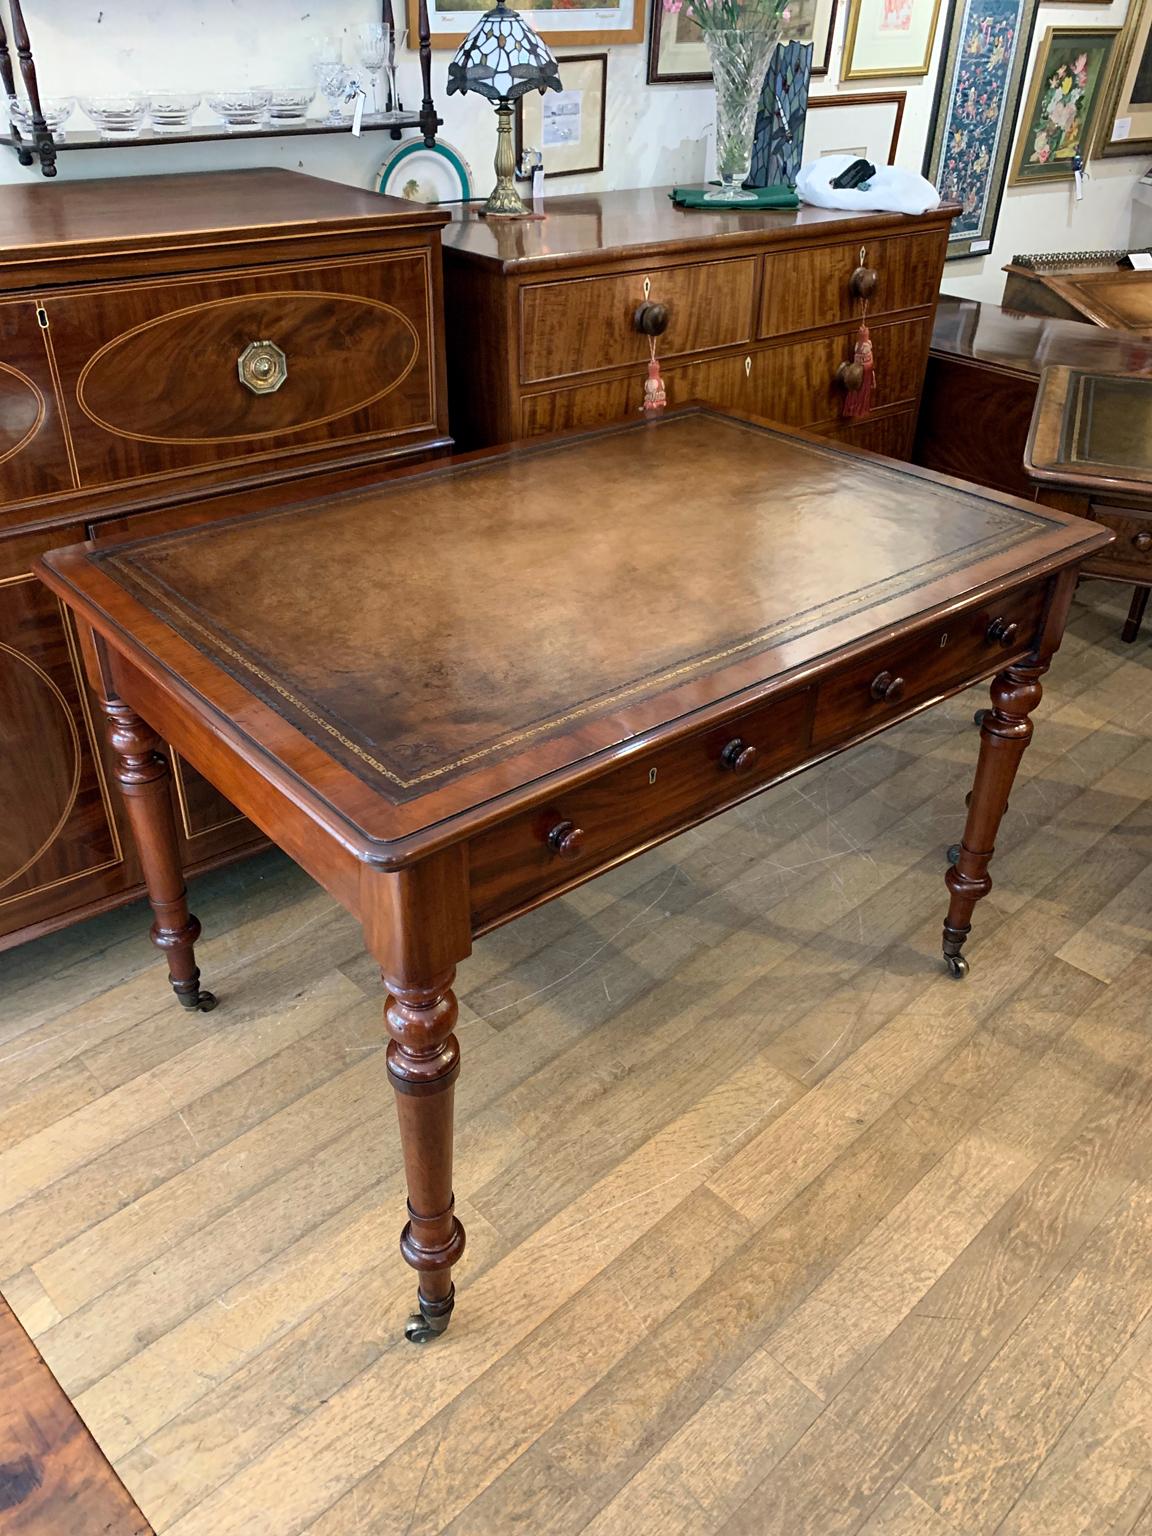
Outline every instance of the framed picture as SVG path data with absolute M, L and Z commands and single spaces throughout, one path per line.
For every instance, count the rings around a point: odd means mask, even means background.
M 1096 107 L 1118 31 L 1114 29 L 1084 28 L 1049 28 L 1041 45 L 1020 129 L 1010 184 L 1017 185 L 1071 178 L 1073 158 L 1079 153 L 1086 161 Z
M 672 8 L 667 0 L 651 0 L 647 80 L 649 84 L 704 81 L 712 79 L 708 52 L 699 28 L 685 13 L 681 3 Z M 782 42 L 813 43 L 812 76 L 824 76 L 829 68 L 837 0 L 789 0 L 790 19 L 782 32 Z
M 895 162 L 907 92 L 897 91 L 885 93 L 863 93 L 809 98 L 802 161 L 807 164 L 826 155 L 844 153 L 869 160 L 875 165 L 889 165 Z
M 960 202 L 961 210 L 952 223 L 947 250 L 948 259 L 981 254 L 991 248 L 1005 181 L 1008 156 L 1035 19 L 1036 0 L 957 0 L 944 49 L 924 164 L 924 175 L 938 187 L 943 198 Z
M 842 81 L 897 76 L 923 76 L 929 71 L 941 0 L 850 0 L 847 31 L 841 70 Z
M 1152 0 L 1131 0 L 1129 12 L 1114 51 L 1111 66 L 1100 93 L 1094 149 L 1096 154 L 1108 157 L 1152 154 Z
M 518 5 L 517 11 L 551 47 L 600 45 L 641 42 L 644 35 L 644 0 L 542 0 L 535 5 Z M 432 48 L 457 48 L 482 14 L 491 8 L 492 0 L 428 0 Z M 419 31 L 418 0 L 407 0 L 407 19 L 410 38 L 415 39 Z
M 562 56 L 558 60 L 563 90 L 559 92 L 531 92 L 515 101 L 515 150 L 518 165 L 526 146 L 538 149 L 543 153 L 545 178 L 597 171 L 603 169 L 605 128 L 607 53 Z

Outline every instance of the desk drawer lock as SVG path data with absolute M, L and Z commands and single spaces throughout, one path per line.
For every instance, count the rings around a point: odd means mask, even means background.
M 737 737 L 728 743 L 721 752 L 720 760 L 723 767 L 735 773 L 745 773 L 753 767 L 758 757 L 758 752 L 756 747 Z
M 870 691 L 872 698 L 878 702 L 885 702 L 892 703 L 897 702 L 903 697 L 905 689 L 905 679 L 900 676 L 894 676 L 888 671 L 879 673 L 872 683 Z
M 582 849 L 585 837 L 584 831 L 571 820 L 563 820 L 556 824 L 547 835 L 547 843 L 554 853 L 561 857 L 570 858 L 576 857 Z
M 1012 647 L 1016 642 L 1019 632 L 1019 625 L 1002 617 L 998 617 L 991 622 L 986 633 L 986 641 L 991 644 L 997 644 L 1006 649 Z

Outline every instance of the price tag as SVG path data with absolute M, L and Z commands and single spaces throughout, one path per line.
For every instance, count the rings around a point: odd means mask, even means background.
M 544 197 L 544 169 L 542 161 L 533 168 L 531 182 L 531 192 L 534 209 L 542 208 Z
M 1072 160 L 1075 195 L 1075 201 L 1083 200 L 1083 186 L 1084 164 L 1082 157 L 1077 153 Z
M 1144 251 L 1130 252 L 1128 258 L 1133 270 L 1152 270 L 1152 253 Z
M 991 240 L 984 239 L 971 242 L 969 253 L 971 255 L 987 253 L 991 247 Z
M 1131 128 L 1131 117 L 1122 117 L 1115 120 L 1112 134 L 1113 140 L 1121 140 L 1126 139 L 1130 136 Z
M 363 114 L 366 97 L 364 91 L 358 88 L 357 90 L 351 128 L 353 136 L 361 136 Z

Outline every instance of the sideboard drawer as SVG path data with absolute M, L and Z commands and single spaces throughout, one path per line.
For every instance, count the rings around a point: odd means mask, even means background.
M 748 403 L 742 407 L 768 419 L 800 427 L 839 419 L 845 395 L 836 373 L 841 364 L 852 361 L 858 329 L 854 325 L 837 335 L 758 350 L 753 355 Z M 930 336 L 930 321 L 924 319 L 911 322 L 894 322 L 870 326 L 875 358 L 872 409 L 915 402 L 918 397 Z
M 1028 650 L 1037 638 L 1047 589 L 1042 584 L 990 601 L 987 605 L 926 628 L 883 651 L 870 653 L 857 667 L 822 685 L 816 705 L 814 741 L 817 746 L 850 739 L 906 712 L 913 705 L 939 695 L 964 682 L 984 663 L 990 672 Z
M 472 918 L 475 929 L 488 926 L 548 893 L 586 878 L 647 838 L 656 841 L 683 827 L 685 814 L 694 810 L 707 815 L 741 799 L 805 758 L 810 734 L 812 690 L 804 689 L 754 706 L 744 714 L 669 747 L 635 757 L 618 768 L 493 831 L 478 835 L 469 845 Z M 569 844 L 558 852 L 557 828 L 569 833 Z
M 1110 574 L 1131 574 L 1134 580 L 1145 581 L 1152 579 L 1152 514 L 1137 509 L 1093 502 L 1091 512 L 1091 519 L 1112 530 L 1116 541 L 1092 556 L 1089 568 L 1105 570 Z
M 543 433 L 592 426 L 641 414 L 645 371 L 640 368 L 630 375 L 527 396 L 522 401 L 520 436 L 529 437 Z M 662 371 L 669 408 L 702 400 L 723 408 L 753 410 L 750 380 L 754 372 L 755 360 L 744 355 L 677 365 Z
M 246 275 L 105 286 L 46 295 L 44 302 L 80 483 L 88 488 L 264 456 L 282 460 L 299 451 L 429 431 L 437 422 L 437 389 L 430 252 L 425 246 L 350 263 L 314 263 Z
M 656 340 L 661 359 L 746 343 L 751 338 L 757 271 L 755 257 L 654 268 L 650 271 L 527 285 L 520 290 L 521 382 L 528 384 L 648 360 L 650 339 L 635 328 L 636 311 L 645 302 L 662 305 L 667 310 L 667 328 Z
M 876 286 L 868 301 L 868 312 L 874 316 L 930 305 L 935 301 L 946 236 L 941 230 L 926 234 L 868 240 L 802 250 L 767 253 L 764 258 L 762 297 L 758 336 L 766 338 L 812 329 L 859 316 L 862 301 L 850 287 L 854 270 L 860 265 L 876 273 Z

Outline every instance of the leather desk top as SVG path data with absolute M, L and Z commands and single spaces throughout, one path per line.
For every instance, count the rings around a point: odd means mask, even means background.
M 1109 535 L 1064 513 L 969 488 L 919 470 L 697 407 L 663 417 L 526 445 L 397 476 L 372 488 L 118 543 L 49 553 L 42 574 L 140 669 L 214 720 L 214 730 L 314 794 L 319 817 L 332 817 L 390 863 L 446 838 L 431 831 L 448 818 L 491 819 L 491 801 L 602 755 L 694 728 L 738 692 L 750 702 L 925 616 L 1090 555 Z

